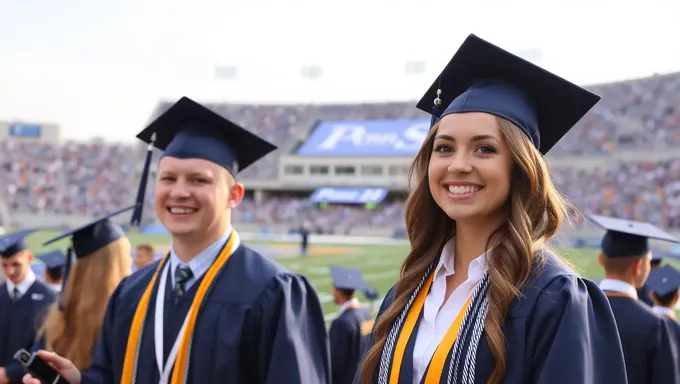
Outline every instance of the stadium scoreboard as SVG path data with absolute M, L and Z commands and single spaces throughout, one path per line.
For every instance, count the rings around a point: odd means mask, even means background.
M 430 119 L 419 118 L 417 119 L 391 119 L 348 121 L 322 121 L 310 130 L 308 137 L 289 153 L 282 156 L 279 163 L 279 178 L 282 183 L 291 188 L 329 186 L 372 187 L 382 187 L 394 190 L 406 190 L 408 186 L 406 176 L 412 161 L 429 131 Z
M 60 130 L 59 126 L 52 124 L 27 123 L 23 122 L 0 122 L 0 140 L 7 139 L 30 141 L 44 141 L 57 142 L 60 138 Z

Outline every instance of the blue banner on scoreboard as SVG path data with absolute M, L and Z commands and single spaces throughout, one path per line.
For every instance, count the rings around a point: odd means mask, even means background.
M 403 156 L 415 156 L 430 128 L 430 119 L 419 119 L 379 120 L 351 121 L 325 121 L 319 124 L 304 144 L 297 150 L 297 155 L 304 156 L 331 156 L 354 157 Z
M 342 204 L 365 204 L 370 203 L 377 204 L 383 201 L 388 192 L 386 188 L 361 188 L 339 187 L 324 187 L 318 189 L 312 194 L 310 198 L 313 202 L 318 203 L 324 202 Z

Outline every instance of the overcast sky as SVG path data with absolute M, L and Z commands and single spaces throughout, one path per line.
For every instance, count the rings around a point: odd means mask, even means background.
M 173 100 L 183 95 L 202 101 L 261 102 L 350 102 L 418 99 L 470 32 L 517 53 L 532 51 L 538 64 L 583 85 L 680 71 L 680 33 L 677 22 L 680 6 L 678 1 L 622 1 L 475 1 L 473 5 L 458 1 L 345 0 L 341 2 L 301 0 L 272 1 L 144 0 L 92 1 L 0 0 L 0 120 L 59 123 L 66 138 L 85 139 L 96 136 L 111 140 L 132 142 L 160 100 Z M 411 60 L 426 62 L 424 74 L 405 76 L 404 62 Z M 301 66 L 316 65 L 323 68 L 321 78 L 314 80 L 300 78 Z M 236 79 L 217 80 L 214 73 L 219 65 L 236 67 Z

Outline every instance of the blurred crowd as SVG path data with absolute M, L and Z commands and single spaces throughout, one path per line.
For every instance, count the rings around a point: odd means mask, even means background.
M 133 202 L 137 187 L 135 171 L 143 161 L 145 147 L 106 143 L 43 143 L 12 141 L 0 141 L 0 196 L 11 210 L 19 212 L 48 212 L 95 215 Z M 680 73 L 588 87 L 602 96 L 602 101 L 550 152 L 551 156 L 579 155 L 586 156 L 616 151 L 680 148 Z M 634 160 L 609 165 L 605 168 L 589 169 L 554 168 L 552 173 L 559 187 L 580 210 L 587 212 L 595 212 L 654 222 L 664 226 L 680 228 L 680 149 L 676 159 L 653 162 Z M 317 120 L 348 120 L 428 117 L 414 107 L 414 102 L 350 105 L 300 105 L 294 106 L 208 105 L 214 110 L 283 148 Z M 366 210 L 362 207 L 331 207 L 323 209 L 312 205 L 303 197 L 269 197 L 262 205 L 246 200 L 239 211 L 237 220 L 261 223 L 295 223 L 301 211 L 308 212 L 316 225 L 322 228 L 350 228 L 356 226 L 403 226 L 403 196 L 392 197 L 375 210 Z M 249 168 L 242 174 L 242 178 L 270 179 L 276 176 L 278 156 L 283 151 L 277 151 Z M 159 114 L 168 104 L 159 106 Z

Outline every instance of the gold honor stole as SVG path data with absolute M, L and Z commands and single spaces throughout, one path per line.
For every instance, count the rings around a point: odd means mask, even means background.
M 367 320 L 360 323 L 360 332 L 362 336 L 366 336 L 371 333 L 374 323 L 374 319 L 369 319 L 371 320 Z M 360 303 L 355 303 L 347 307 L 347 309 L 357 309 L 361 308 L 361 307 Z
M 190 308 L 186 331 L 183 335 L 173 369 L 170 384 L 181 384 L 185 383 L 187 372 L 189 351 L 199 309 L 207 292 L 218 273 L 229 258 L 236 238 L 236 232 L 232 228 L 232 233 L 227 243 L 215 261 L 208 270 L 200 284 Z M 142 329 L 148 309 L 150 298 L 158 276 L 170 255 L 169 251 L 160 262 L 150 282 L 146 288 L 137 306 L 128 337 L 122 375 L 121 384 L 132 384 L 134 380 L 135 368 L 137 363 L 138 347 L 141 341 Z
M 409 340 L 413 332 L 424 306 L 425 300 L 432 284 L 434 274 L 434 270 L 428 277 L 413 303 L 410 309 L 398 338 L 392 363 L 389 382 L 391 384 L 398 384 L 400 371 L 404 353 Z M 425 375 L 425 384 L 439 384 L 447 358 L 460 331 L 461 325 L 466 312 L 471 302 L 472 294 L 461 309 L 436 349 L 429 366 Z

